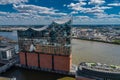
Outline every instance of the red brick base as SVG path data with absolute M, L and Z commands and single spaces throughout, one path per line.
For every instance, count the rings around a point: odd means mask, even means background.
M 72 64 L 72 55 L 66 56 L 53 55 L 47 54 L 39 54 L 39 58 L 38 59 L 38 54 L 36 53 L 26 53 L 26 57 L 25 58 L 25 53 L 21 52 L 19 53 L 20 59 L 20 64 L 25 64 L 23 65 L 27 64 L 29 66 L 37 66 L 38 68 L 38 66 L 42 68 L 55 69 L 53 70 L 65 71 L 69 72 Z
M 38 67 L 38 54 L 32 53 L 26 53 L 27 57 L 27 65 L 30 66 L 34 66 Z
M 40 67 L 43 68 L 47 68 L 52 69 L 52 55 L 42 54 L 38 55 L 40 56 Z
M 54 68 L 55 70 L 66 71 L 70 71 L 71 65 L 71 56 L 54 56 Z
M 20 63 L 21 64 L 25 65 L 26 64 L 25 59 L 25 53 L 21 52 L 19 53 Z

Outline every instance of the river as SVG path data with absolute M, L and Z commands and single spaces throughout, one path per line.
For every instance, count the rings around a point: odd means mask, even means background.
M 98 42 L 89 41 L 74 39 L 72 39 L 72 49 L 73 63 L 78 65 L 80 62 L 98 62 L 107 64 L 111 64 L 120 65 L 120 45 L 106 43 Z M 13 32 L 0 32 L 0 35 L 11 38 L 12 39 L 17 40 L 17 32 L 15 31 Z
M 72 42 L 72 55 L 73 59 L 72 57 L 73 64 L 79 65 L 78 64 L 81 62 L 98 62 L 106 64 L 111 64 L 120 65 L 120 45 L 111 44 L 99 42 L 88 41 L 73 39 Z M 66 76 L 64 75 L 62 75 L 51 73 L 39 71 L 29 70 L 18 68 L 14 68 L 14 67 L 12 68 L 6 72 L 2 74 L 2 76 L 13 77 L 17 77 L 17 80 L 41 80 L 39 79 L 46 80 L 55 80 Z M 17 33 L 15 32 L 0 32 L 0 35 L 11 38 L 12 39 L 18 40 L 17 39 Z
M 81 62 L 98 62 L 106 64 L 111 64 L 120 65 L 120 45 L 111 44 L 99 42 L 88 41 L 82 40 L 73 39 L 72 42 L 72 47 L 73 63 L 75 64 L 79 64 Z
M 18 80 L 57 80 L 65 77 L 68 75 L 62 75 L 54 73 L 46 72 L 42 71 L 30 70 L 21 68 L 13 67 L 8 70 L 7 71 L 7 72 L 0 74 L 0 76 L 10 77 L 13 78 L 11 77 L 16 77 L 17 79 Z

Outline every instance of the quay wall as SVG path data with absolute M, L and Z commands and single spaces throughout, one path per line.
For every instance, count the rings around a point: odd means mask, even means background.
M 96 79 L 91 79 L 83 77 L 77 77 L 76 80 L 94 80 Z

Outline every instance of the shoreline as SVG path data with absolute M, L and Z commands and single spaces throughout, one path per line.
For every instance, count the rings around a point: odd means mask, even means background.
M 118 45 L 120 45 L 120 43 L 114 42 L 110 42 L 98 40 L 92 40 L 88 39 L 76 38 L 71 38 L 74 39 L 83 40 L 87 41 L 98 42 L 111 44 Z

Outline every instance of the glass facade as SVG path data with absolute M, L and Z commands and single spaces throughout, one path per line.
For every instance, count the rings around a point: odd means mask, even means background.
M 71 51 L 71 19 L 68 20 L 64 22 L 64 21 L 61 23 L 56 22 L 58 21 L 54 21 L 48 26 L 46 26 L 39 30 L 34 29 L 30 28 L 24 31 L 18 31 L 18 35 L 19 49 L 20 51 L 24 51 L 33 52 L 31 51 L 43 53 L 53 54 L 66 55 L 70 55 Z
M 7 59 L 7 55 L 5 51 L 2 51 L 1 54 L 2 59 Z

